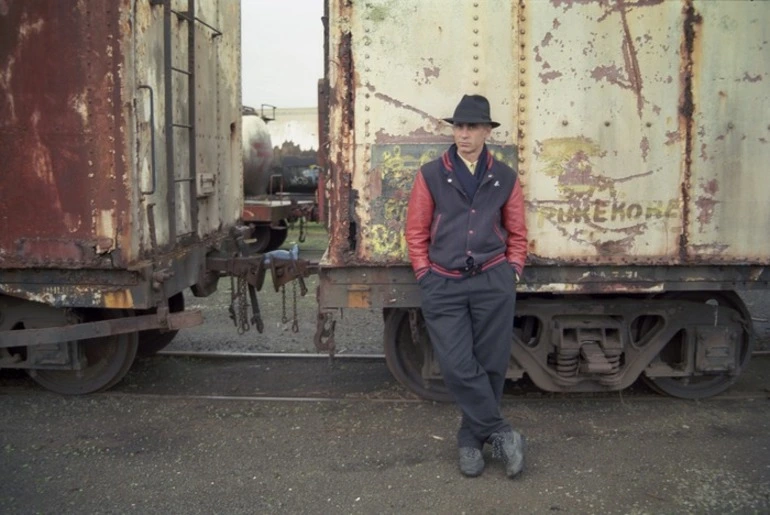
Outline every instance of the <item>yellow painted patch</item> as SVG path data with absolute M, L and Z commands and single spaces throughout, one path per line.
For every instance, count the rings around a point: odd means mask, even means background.
M 103 296 L 104 302 L 104 306 L 107 308 L 114 308 L 129 309 L 134 308 L 133 298 L 130 290 L 117 290 L 119 291 L 104 292 Z
M 371 237 L 369 241 L 371 249 L 373 255 L 379 256 L 406 257 L 406 241 L 403 229 L 399 230 L 390 229 L 385 225 L 381 224 L 377 224 L 370 227 Z
M 540 152 L 539 159 L 547 164 L 543 170 L 547 175 L 554 177 L 558 177 L 564 173 L 565 165 L 577 155 L 583 155 L 587 157 L 596 157 L 601 155 L 601 149 L 599 145 L 589 138 L 583 137 L 575 137 L 573 138 L 554 138 L 545 140 L 542 145 L 542 151 Z
M 348 297 L 347 306 L 353 308 L 371 308 L 370 291 L 370 287 L 366 285 L 350 285 L 348 288 Z

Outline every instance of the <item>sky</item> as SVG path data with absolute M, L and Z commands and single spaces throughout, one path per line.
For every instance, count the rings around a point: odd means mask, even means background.
M 323 77 L 323 28 L 322 21 L 324 0 L 241 0 L 242 86 L 242 104 L 258 108 L 262 104 L 269 104 L 280 108 L 317 107 L 317 80 Z

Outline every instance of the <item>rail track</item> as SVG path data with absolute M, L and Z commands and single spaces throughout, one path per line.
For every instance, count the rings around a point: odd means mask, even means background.
M 342 354 L 331 358 L 325 354 L 300 353 L 164 351 L 151 358 L 140 359 L 122 382 L 109 390 L 95 395 L 115 397 L 131 397 L 162 400 L 198 400 L 218 402 L 284 402 L 288 403 L 321 402 L 417 403 L 428 402 L 407 390 L 392 377 L 381 354 Z M 644 402 L 679 402 L 683 401 L 655 393 L 640 381 L 625 390 L 612 392 L 557 394 L 540 391 L 526 379 L 506 386 L 503 403 L 558 402 L 582 401 L 631 403 Z M 753 361 L 736 384 L 724 393 L 701 402 L 739 401 L 770 398 L 770 352 L 755 352 Z M 0 375 L 0 391 L 5 395 L 48 394 L 22 373 Z

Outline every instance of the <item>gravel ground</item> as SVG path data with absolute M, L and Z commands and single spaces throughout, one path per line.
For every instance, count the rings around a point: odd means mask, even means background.
M 203 325 L 181 331 L 167 350 L 238 352 L 268 352 L 307 353 L 316 352 L 313 342 L 316 326 L 317 306 L 315 293 L 317 285 L 317 276 L 311 276 L 306 282 L 309 292 L 302 298 L 297 287 L 297 312 L 298 332 L 293 332 L 293 289 L 289 284 L 286 288 L 286 313 L 287 321 L 283 323 L 283 295 L 275 291 L 266 279 L 265 287 L 259 294 L 260 309 L 265 325 L 264 333 L 259 334 L 254 327 L 240 336 L 228 314 L 230 302 L 230 290 L 229 279 L 220 281 L 219 290 L 209 298 L 186 297 L 186 306 L 191 309 L 201 309 L 206 320 Z M 337 319 L 335 338 L 338 354 L 364 353 L 382 353 L 383 320 L 381 312 L 375 310 L 345 309 Z
M 641 402 L 578 400 L 504 401 L 503 412 L 529 439 L 525 472 L 513 482 L 504 477 L 501 463 L 489 459 L 483 476 L 469 481 L 457 472 L 454 434 L 459 419 L 452 405 L 431 403 L 322 402 L 280 403 L 111 395 L 64 397 L 33 391 L 8 394 L 0 405 L 0 511 L 4 514 L 57 513 L 183 514 L 244 513 L 372 514 L 550 513 L 597 514 L 694 513 L 700 514 L 767 513 L 770 508 L 770 406 L 763 400 L 687 402 L 670 399 Z

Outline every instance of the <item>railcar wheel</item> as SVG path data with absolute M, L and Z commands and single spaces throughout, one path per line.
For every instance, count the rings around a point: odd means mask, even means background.
M 429 349 L 425 347 L 430 345 L 424 326 L 420 324 L 421 337 L 419 342 L 414 342 L 411 331 L 408 311 L 403 309 L 394 309 L 385 315 L 384 339 L 385 355 L 388 367 L 393 375 L 400 383 L 419 396 L 427 400 L 442 402 L 451 402 L 452 398 L 442 380 L 424 379 L 421 372 L 427 356 L 430 356 Z
M 251 237 L 254 241 L 249 243 L 250 250 L 255 253 L 259 253 L 266 252 L 271 243 L 272 231 L 268 225 L 260 224 L 254 224 Z
M 697 376 L 681 377 L 654 377 L 642 376 L 645 383 L 658 392 L 675 397 L 687 399 L 698 399 L 710 397 L 721 393 L 730 387 L 737 379 L 738 374 L 723 373 Z M 710 300 L 715 300 L 720 304 L 738 311 L 746 322 L 751 320 L 748 310 L 740 297 L 734 292 L 678 292 L 665 295 L 665 299 L 694 301 L 705 303 Z M 745 326 L 740 336 L 736 355 L 739 370 L 745 370 L 749 362 L 754 344 L 754 336 L 751 330 Z M 677 346 L 676 339 L 681 338 L 682 334 L 677 334 L 660 353 L 664 354 L 670 345 Z
M 80 340 L 78 344 L 86 366 L 79 370 L 59 370 L 37 369 L 30 370 L 30 375 L 38 384 L 54 392 L 70 395 L 86 394 L 108 389 L 118 383 L 127 373 L 134 361 L 138 346 L 138 332 Z M 94 321 L 127 315 L 131 312 L 108 310 L 87 310 L 83 321 Z
M 278 249 L 281 247 L 286 240 L 288 235 L 288 223 L 286 220 L 282 220 L 275 226 L 270 227 L 269 241 L 265 250 L 267 252 Z
M 170 344 L 174 338 L 178 334 L 178 330 L 168 331 L 163 332 L 157 329 L 143 331 L 139 333 L 139 339 L 137 357 L 148 357 L 152 356 Z M 184 295 L 180 292 L 169 298 L 168 302 L 169 308 L 169 312 L 174 313 L 185 311 Z M 157 310 L 150 310 L 149 313 L 153 313 Z

